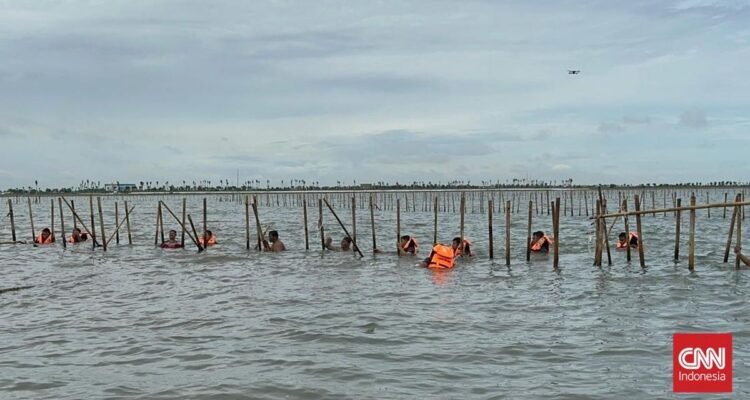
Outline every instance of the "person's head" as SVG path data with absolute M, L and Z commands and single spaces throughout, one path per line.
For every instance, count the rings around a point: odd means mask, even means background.
M 209 238 L 213 237 L 213 234 L 211 230 L 206 230 L 205 233 L 207 238 Z
M 80 228 L 74 228 L 72 232 L 72 236 L 76 238 L 80 237 L 81 236 L 81 232 Z
M 352 240 L 348 237 L 346 237 L 341 240 L 341 249 L 345 251 L 351 250 Z
M 410 238 L 410 236 L 409 235 L 405 235 L 400 237 L 400 243 L 402 246 L 409 242 Z
M 534 240 L 538 240 L 545 236 L 543 231 L 535 231 L 533 234 L 533 238 Z
M 462 240 L 461 239 L 460 237 L 454 237 L 454 238 L 452 241 L 452 247 L 454 250 L 459 248 L 461 245 Z
M 51 232 L 49 228 L 44 228 L 41 233 L 42 238 L 46 239 L 47 238 L 51 235 Z
M 274 230 L 269 232 L 269 241 L 272 242 L 272 243 L 277 241 L 279 237 L 278 232 Z
M 170 230 L 169 233 L 169 240 L 172 241 L 176 240 L 177 232 L 174 230 Z
M 627 234 L 625 232 L 621 232 L 618 236 L 618 238 L 621 243 L 625 243 L 627 239 Z

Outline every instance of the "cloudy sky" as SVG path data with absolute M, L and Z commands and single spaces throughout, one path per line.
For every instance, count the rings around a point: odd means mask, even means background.
M 0 0 L 0 188 L 32 184 L 35 179 L 43 186 L 74 186 L 84 179 L 127 182 L 237 179 L 248 180 L 393 181 L 503 180 L 525 177 L 548 180 L 570 178 L 579 183 L 748 180 L 750 132 L 750 6 L 747 1 L 598 1 L 594 0 L 556 1 L 276 1 Z M 568 75 L 568 69 L 581 69 L 580 75 Z

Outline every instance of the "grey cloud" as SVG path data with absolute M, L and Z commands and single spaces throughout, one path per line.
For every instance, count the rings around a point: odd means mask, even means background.
M 182 150 L 170 145 L 169 145 L 162 146 L 163 149 L 175 155 L 182 155 L 184 152 Z
M 650 124 L 652 121 L 651 117 L 647 116 L 627 115 L 623 117 L 623 123 L 626 124 L 630 124 L 634 125 L 639 124 Z
M 619 133 L 624 132 L 625 128 L 621 125 L 616 123 L 607 122 L 604 122 L 600 123 L 597 129 L 599 133 L 609 134 L 610 133 Z
M 679 120 L 679 124 L 686 127 L 699 129 L 707 127 L 708 121 L 705 112 L 698 110 L 689 110 L 681 113 Z

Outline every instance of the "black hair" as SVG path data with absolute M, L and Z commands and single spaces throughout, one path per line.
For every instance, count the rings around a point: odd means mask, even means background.
M 347 237 L 344 237 L 343 240 L 344 242 L 351 243 L 353 242 L 351 238 Z
M 459 237 L 454 237 L 452 241 L 452 242 L 457 244 L 461 244 L 461 238 Z
M 45 228 L 41 231 L 44 232 L 52 233 L 51 232 L 49 228 Z
M 410 240 L 412 238 L 408 235 L 403 235 L 402 237 L 401 235 L 401 240 L 406 241 Z
M 268 233 L 269 235 L 269 237 L 278 237 L 278 232 L 275 230 L 273 230 Z
M 170 236 L 174 231 L 175 235 L 177 234 L 176 230 L 170 230 L 169 232 Z M 210 232 L 209 230 L 208 232 Z
M 544 236 L 544 232 L 542 231 L 535 231 L 534 233 L 533 231 L 533 236 L 536 237 L 542 237 Z
M 206 233 L 212 236 L 213 236 L 213 234 L 211 230 L 206 230 Z
M 627 235 L 626 232 L 623 232 L 619 233 L 618 237 L 620 240 L 624 240 L 627 239 Z
M 73 229 L 73 232 L 78 232 L 80 234 L 82 232 L 80 228 L 77 227 Z

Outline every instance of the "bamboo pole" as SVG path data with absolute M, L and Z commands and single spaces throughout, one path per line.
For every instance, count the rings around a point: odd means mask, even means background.
M 674 260 L 676 261 L 679 260 L 680 234 L 681 228 L 681 211 L 677 210 L 676 214 L 675 241 Z M 677 207 L 681 207 L 681 198 L 677 198 Z
M 8 199 L 9 214 L 10 218 L 11 228 L 11 234 L 13 243 L 16 243 L 17 239 L 16 235 L 15 222 L 13 208 L 11 199 Z
M 557 197 L 554 204 L 554 208 L 555 212 L 553 216 L 553 228 L 554 240 L 553 244 L 554 252 L 553 267 L 558 270 L 559 266 L 559 244 L 560 240 L 559 233 L 560 209 L 560 199 L 561 198 Z
M 63 248 L 67 248 L 67 243 L 65 231 L 64 218 L 63 210 L 62 205 L 62 201 L 58 196 L 58 204 L 60 216 L 61 234 L 61 239 L 63 244 Z
M 190 215 L 188 213 L 187 217 L 191 227 L 194 237 L 190 236 L 192 237 L 199 250 L 198 251 L 199 253 L 203 251 L 204 249 L 197 240 L 198 235 L 197 234 L 194 223 Z
M 356 196 L 352 196 L 351 201 L 352 226 L 352 238 L 353 238 L 355 242 L 357 238 L 356 225 Z M 408 196 L 404 197 L 406 198 L 408 202 Z M 407 205 L 407 209 L 408 211 L 408 207 Z
M 74 200 L 71 200 L 69 206 L 66 200 L 66 205 L 68 205 L 74 215 L 75 213 L 75 205 Z M 75 217 L 73 220 L 73 228 L 76 229 L 77 227 L 77 221 Z
M 262 231 L 261 224 L 259 218 L 258 204 L 256 202 L 257 200 L 254 195 L 253 199 L 252 208 L 256 224 L 257 242 L 257 250 L 262 252 L 263 248 L 262 242 L 264 238 L 263 229 Z M 205 231 L 204 233 L 204 243 L 205 241 Z
M 737 247 L 741 249 L 741 244 L 742 222 L 742 218 L 737 217 L 736 220 L 737 227 L 736 230 L 736 235 Z M 735 258 L 735 263 L 736 269 L 740 269 L 740 258 L 738 253 Z M 741 210 L 739 211 L 738 212 L 738 216 L 743 211 Z M 744 199 L 744 194 L 743 192 L 742 198 Z M 743 216 L 744 218 L 744 213 Z
M 733 213 L 731 219 L 729 228 L 729 232 L 726 246 L 725 251 L 723 262 L 726 263 L 728 262 L 729 254 L 733 236 L 734 236 L 734 230 L 736 222 L 736 218 L 738 218 L 738 208 L 736 205 L 733 209 Z M 739 202 L 740 198 L 739 193 L 736 198 L 735 202 Z
M 487 207 L 488 213 L 488 223 L 489 245 L 489 258 L 494 260 L 494 255 L 493 232 L 493 200 L 489 198 Z
M 695 267 L 695 231 L 696 213 L 695 209 L 690 209 L 690 221 L 689 244 L 688 267 L 690 271 L 693 271 Z M 695 196 L 693 194 L 690 199 L 690 205 L 694 206 L 696 202 Z
M 30 223 L 31 227 L 32 239 L 32 243 L 35 243 L 36 237 L 34 224 L 31 199 L 30 197 L 27 198 L 28 202 L 28 204 Z
M 601 222 L 602 228 L 601 226 L 604 242 L 606 248 L 608 260 L 608 266 L 612 265 L 611 253 L 608 238 L 608 233 L 606 229 L 606 219 L 602 218 Z M 598 189 L 600 209 L 601 207 L 599 214 L 603 215 L 607 213 L 606 200 L 603 195 L 602 190 L 600 185 Z
M 370 194 L 369 199 L 369 206 L 370 216 L 371 226 L 372 242 L 373 250 L 377 249 L 376 234 L 375 222 L 374 213 L 374 207 L 373 196 L 374 195 Z
M 115 232 L 113 232 L 111 236 L 107 239 L 106 240 L 107 245 L 114 239 L 116 235 L 119 235 L 118 231 L 119 232 L 122 226 L 126 221 L 125 217 L 124 219 L 118 222 L 117 218 L 115 221 L 117 225 L 116 226 Z M 135 206 L 129 211 L 133 212 L 132 211 L 135 207 Z M 126 216 L 127 214 L 127 209 L 126 211 Z
M 323 250 L 326 250 L 324 233 L 322 205 L 323 205 L 323 199 L 319 197 L 318 201 L 319 209 L 319 219 L 318 223 L 320 232 L 321 245 Z
M 119 220 L 119 216 L 118 203 L 119 202 L 115 201 L 115 222 L 117 223 Z M 115 236 L 116 244 L 118 244 L 118 246 L 120 242 L 119 233 L 119 227 L 117 228 L 115 232 Z
M 727 208 L 725 205 L 723 208 L 723 218 L 726 219 L 726 214 Z M 728 194 L 729 193 L 725 192 L 724 199 L 724 203 L 726 204 L 728 200 Z
M 505 252 L 506 266 L 510 266 L 510 262 L 511 250 L 510 248 L 511 244 L 510 237 L 511 239 L 511 202 L 509 199 L 506 203 L 505 212 Z
M 130 222 L 130 214 L 127 201 L 124 201 L 124 203 L 126 214 L 125 214 L 127 230 L 128 234 L 128 244 L 132 246 L 132 236 Z
M 706 195 L 706 203 L 709 204 L 710 204 L 710 194 L 707 190 Z M 707 218 L 710 218 L 711 216 L 711 208 L 707 209 Z
M 55 230 L 54 219 L 55 215 L 54 210 L 55 210 L 54 199 L 50 198 L 51 204 L 50 224 L 51 234 L 51 235 L 53 242 L 56 241 L 55 234 Z
M 331 206 L 328 202 L 324 200 L 326 205 L 331 212 L 332 213 L 342 229 L 343 229 L 346 236 L 352 241 L 354 249 L 355 250 L 359 253 L 360 257 L 363 258 L 364 256 L 359 248 L 359 247 L 353 237 L 351 236 L 346 228 L 340 219 Z M 401 199 L 397 199 L 397 205 L 399 200 Z
M 638 238 L 639 242 L 638 249 L 640 266 L 645 269 L 644 246 L 644 241 L 642 233 L 641 219 L 640 206 L 640 199 L 638 195 L 635 195 L 634 200 L 635 200 L 636 220 Z
M 685 211 L 694 210 L 698 210 L 710 208 L 720 208 L 726 206 L 745 206 L 750 204 L 750 202 L 742 202 L 737 203 L 720 203 L 705 205 L 687 206 L 683 206 L 679 208 L 679 210 Z M 653 210 L 649 210 L 631 211 L 626 214 L 632 216 L 640 214 L 641 215 L 665 212 L 675 212 L 678 210 L 677 206 L 672 208 Z M 616 217 L 625 215 L 621 212 L 617 212 L 599 216 L 599 218 L 609 218 Z
M 601 267 L 602 263 L 602 255 L 603 251 L 602 240 L 602 231 L 606 229 L 606 226 L 602 227 L 602 219 L 598 217 L 601 215 L 601 204 L 600 200 L 594 200 L 592 194 L 592 203 L 595 203 L 596 208 L 594 212 L 595 216 L 596 238 L 595 245 L 594 266 L 598 266 Z
M 245 197 L 244 207 L 245 215 L 246 238 L 246 250 L 250 250 L 250 222 L 249 211 L 250 207 L 249 202 L 249 197 L 247 194 Z M 305 231 L 307 230 L 306 217 L 305 219 Z M 305 211 L 305 216 L 306 214 L 306 209 Z
M 205 251 L 209 246 L 208 247 L 207 226 L 207 200 L 204 196 L 203 201 L 203 239 L 205 244 L 204 249 Z M 162 234 L 163 236 L 163 231 Z
M 98 212 L 99 216 L 101 237 L 103 238 L 103 251 L 107 252 L 107 244 L 104 224 L 103 213 L 101 203 L 101 198 L 97 196 L 97 204 Z
M 626 259 L 629 264 L 631 261 L 631 256 L 630 239 L 629 222 L 628 217 L 626 214 L 623 218 L 626 237 Z M 622 211 L 627 212 L 628 205 L 627 204 L 627 196 L 622 202 Z
M 155 228 L 154 244 L 155 248 L 159 246 L 159 229 L 162 215 L 161 210 L 161 201 L 158 203 L 157 210 Z
M 309 250 L 309 238 L 308 217 L 307 200 L 307 196 L 304 196 L 302 201 L 303 207 L 304 232 L 305 236 L 305 250 Z M 248 226 L 248 233 L 247 246 L 249 250 L 249 224 Z
M 530 199 L 529 203 L 528 214 L 527 236 L 526 257 L 526 261 L 529 262 L 530 260 L 531 249 L 532 231 L 532 202 Z
M 93 202 L 93 196 L 89 194 L 90 215 L 91 227 L 91 231 L 90 233 L 92 237 L 92 248 L 95 249 L 98 243 L 96 239 L 96 235 L 95 220 Z M 80 225 L 83 225 L 82 221 Z
M 464 229 L 465 207 L 465 193 L 461 192 L 460 205 L 460 232 L 461 246 L 463 246 L 464 236 Z M 462 253 L 461 252 L 462 256 L 464 255 L 463 251 Z

